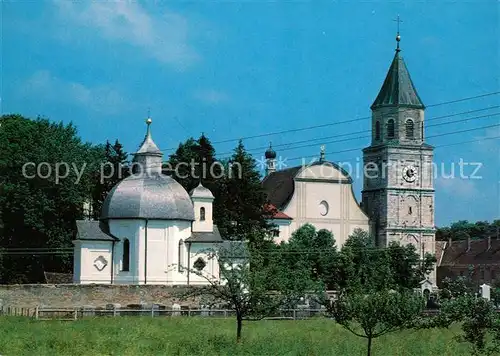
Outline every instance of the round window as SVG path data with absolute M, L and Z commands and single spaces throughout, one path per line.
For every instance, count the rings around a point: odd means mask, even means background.
M 329 206 L 327 202 L 326 201 L 322 201 L 319 205 L 319 209 L 320 215 L 325 216 L 327 215 L 329 210 Z

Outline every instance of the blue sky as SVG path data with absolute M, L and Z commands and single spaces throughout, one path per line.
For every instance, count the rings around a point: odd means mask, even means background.
M 427 3 L 421 2 L 267 2 L 263 1 L 235 2 L 134 2 L 7 1 L 1 3 L 2 29 L 1 64 L 1 114 L 18 113 L 32 117 L 42 115 L 56 121 L 74 122 L 84 140 L 96 143 L 119 139 L 130 153 L 136 149 L 145 132 L 144 120 L 150 107 L 153 120 L 153 138 L 166 153 L 190 136 L 198 137 L 203 131 L 213 142 L 370 116 L 370 107 L 380 88 L 394 54 L 397 13 L 401 16 L 402 53 L 422 100 L 429 105 L 500 91 L 500 4 L 495 0 L 479 1 Z M 491 220 L 500 217 L 500 143 L 499 139 L 435 148 L 435 162 L 449 167 L 460 160 L 482 163 L 478 179 L 436 179 L 436 224 L 443 225 L 460 219 Z M 289 166 L 301 163 L 291 158 L 318 154 L 322 141 L 313 139 L 369 130 L 369 119 L 353 123 L 244 140 L 248 149 L 266 146 L 270 140 L 275 146 L 309 140 L 313 146 L 277 151 Z M 327 160 L 356 163 L 369 140 L 352 134 L 352 140 L 326 144 Z M 425 115 L 429 118 L 499 105 L 499 94 L 478 99 L 428 108 Z M 429 143 L 438 146 L 500 136 L 498 127 L 428 138 Z M 428 128 L 427 136 L 499 124 L 500 115 Z M 472 114 L 440 119 L 439 123 L 500 112 L 498 108 Z M 227 155 L 237 142 L 214 144 L 220 157 Z M 354 176 L 356 196 L 360 196 L 362 181 Z M 252 150 L 259 159 L 265 150 Z M 335 152 L 358 148 L 350 152 Z

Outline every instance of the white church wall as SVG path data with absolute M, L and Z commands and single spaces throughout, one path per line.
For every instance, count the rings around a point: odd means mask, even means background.
M 75 271 L 80 271 L 79 278 L 79 283 L 84 284 L 88 284 L 92 283 L 99 284 L 109 284 L 111 281 L 111 264 L 112 266 L 111 256 L 112 242 L 108 241 L 93 241 L 82 240 L 75 242 L 80 245 L 77 249 L 80 253 L 79 262 L 79 266 L 76 266 Z
M 109 220 L 109 227 L 111 234 L 119 239 L 121 241 L 116 242 L 113 255 L 114 273 L 113 283 L 122 284 L 131 284 L 138 283 L 138 278 L 140 274 L 139 268 L 141 262 L 140 258 L 139 233 L 144 224 L 144 220 L 131 220 L 126 219 L 122 220 Z M 123 271 L 123 248 L 125 239 L 128 239 L 130 244 L 129 259 L 129 271 Z
M 184 241 L 191 236 L 191 222 L 187 221 L 178 221 L 169 226 L 169 236 L 167 248 L 168 252 L 168 259 L 166 263 L 164 272 L 166 283 L 170 284 L 179 285 L 186 284 L 187 278 L 186 273 L 179 271 L 179 241 L 182 240 Z M 183 259 L 187 261 L 187 250 L 185 247 L 183 250 L 185 254 Z
M 172 255 L 170 239 L 175 239 L 178 234 L 176 226 L 170 222 L 166 221 L 150 220 L 147 225 L 147 235 L 144 225 L 144 230 L 141 234 L 141 239 L 145 241 L 144 248 L 140 251 L 143 256 L 143 260 L 147 258 L 147 262 L 142 271 L 146 274 L 146 284 L 162 284 L 167 282 L 167 271 L 173 267 L 168 265 L 172 262 Z M 144 282 L 144 275 L 139 277 L 139 281 Z
M 294 219 L 288 228 L 288 234 L 285 233 L 286 229 L 280 229 L 280 236 L 279 241 L 287 241 L 295 230 L 307 223 L 314 225 L 317 229 L 325 229 L 333 233 L 337 246 L 341 247 L 349 236 L 357 227 L 369 231 L 369 219 L 358 204 L 352 190 L 352 185 L 345 174 L 331 164 L 326 164 L 308 167 L 301 171 L 295 179 L 295 188 L 293 196 L 283 212 Z
M 201 272 L 204 277 L 196 275 L 195 273 L 190 273 L 189 280 L 189 285 L 204 285 L 208 284 L 207 278 L 219 278 L 219 268 L 217 259 L 213 256 L 212 252 L 214 247 L 214 245 L 210 243 L 196 243 L 192 245 L 191 243 L 189 261 L 190 259 L 190 269 L 194 270 L 194 263 L 198 258 L 202 258 L 206 264 L 205 268 Z
M 110 225 L 110 231 L 121 240 L 116 244 L 114 260 L 116 268 L 114 282 L 118 284 L 169 284 L 185 284 L 186 276 L 178 271 L 178 251 L 179 241 L 187 239 L 191 234 L 191 221 L 176 221 L 148 220 L 146 237 L 146 220 L 111 220 Z M 123 238 L 128 238 L 130 242 L 130 268 L 128 272 L 122 270 L 123 264 Z

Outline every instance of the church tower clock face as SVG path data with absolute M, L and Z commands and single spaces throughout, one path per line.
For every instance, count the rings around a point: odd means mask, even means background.
M 403 168 L 402 175 L 405 181 L 409 182 L 413 182 L 416 180 L 417 176 L 417 170 L 414 166 L 410 165 Z

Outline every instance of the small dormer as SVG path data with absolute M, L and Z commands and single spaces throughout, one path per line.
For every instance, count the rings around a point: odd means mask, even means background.
M 191 199 L 193 203 L 194 209 L 195 220 L 193 221 L 192 228 L 193 232 L 213 232 L 213 203 L 214 197 L 211 191 L 200 183 L 198 186 L 190 192 Z

